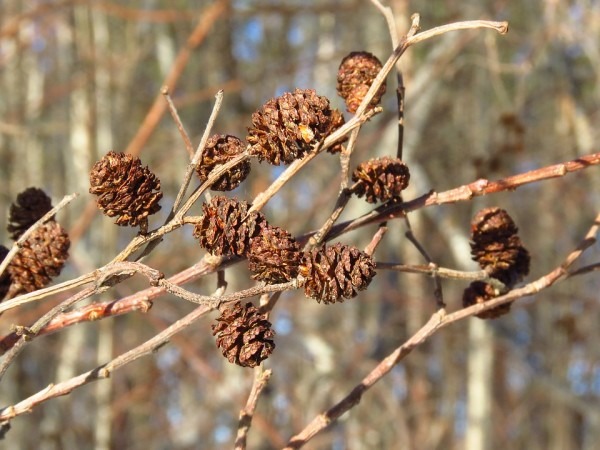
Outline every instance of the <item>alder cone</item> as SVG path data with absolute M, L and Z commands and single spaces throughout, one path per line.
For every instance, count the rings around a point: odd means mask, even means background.
M 2 301 L 6 295 L 8 291 L 11 284 L 10 275 L 6 269 L 0 276 L 0 301 Z M 0 262 L 1 264 L 9 252 L 9 251 L 4 245 L 0 245 Z
M 375 274 L 375 265 L 373 260 L 370 256 L 356 248 L 339 243 L 329 246 L 318 249 L 314 249 L 304 254 L 299 273 L 305 278 L 304 288 L 306 296 L 310 297 L 326 304 L 332 303 L 355 297 L 359 291 L 367 288 Z
M 529 273 L 530 260 L 530 256 L 528 252 L 523 246 L 518 236 L 510 236 L 509 238 L 500 240 L 483 245 L 472 243 L 472 257 L 485 270 L 493 277 L 498 279 L 510 286 L 514 285 Z
M 33 187 L 29 187 L 17 195 L 16 201 L 10 206 L 8 224 L 7 229 L 13 240 L 18 240 L 25 231 L 52 209 L 51 198 L 41 189 Z
M 275 284 L 290 281 L 297 277 L 302 254 L 300 246 L 286 230 L 276 227 L 268 225 L 262 229 L 259 235 L 252 239 L 248 254 L 248 267 L 253 273 L 253 278 L 271 284 Z
M 468 288 L 466 288 L 463 294 L 463 307 L 468 307 L 477 304 L 484 303 L 496 297 L 497 295 L 496 291 L 490 284 L 480 281 L 475 281 L 470 284 Z M 493 319 L 506 314 L 510 311 L 511 303 L 506 303 L 482 312 L 475 316 L 482 319 Z
M 203 203 L 203 214 L 199 222 L 194 228 L 194 237 L 199 240 L 200 245 L 210 253 L 217 256 L 237 255 L 242 256 L 246 254 L 250 245 L 250 240 L 258 235 L 267 222 L 263 214 L 259 212 L 248 213 L 250 206 L 247 202 L 220 196 L 214 196 L 208 204 Z
M 489 207 L 481 210 L 474 216 L 471 225 L 472 240 L 482 244 L 489 242 L 493 242 L 511 237 L 518 233 L 518 229 L 512 218 L 505 210 L 498 207 Z
M 217 319 L 217 323 L 212 326 L 213 335 L 217 336 L 216 343 L 229 362 L 244 367 L 256 367 L 273 352 L 275 345 L 272 339 L 276 333 L 271 329 L 271 323 L 266 319 L 267 315 L 250 303 L 246 303 L 243 307 L 239 301 L 233 305 L 227 305 L 222 311 L 221 316 Z
M 102 159 L 95 163 L 90 172 L 90 187 L 89 192 L 97 196 L 97 206 L 106 215 L 110 217 L 117 217 L 116 224 L 122 226 L 140 226 L 142 234 L 147 232 L 148 216 L 154 214 L 160 210 L 159 202 L 162 197 L 160 181 L 148 168 L 141 165 L 140 159 L 129 154 L 109 152 Z
M 339 111 L 331 109 L 329 100 L 325 97 L 317 95 L 313 89 L 297 89 L 291 93 L 287 92 L 280 96 L 267 101 L 261 108 L 252 114 L 252 126 L 248 128 L 248 135 L 246 139 L 251 146 L 250 153 L 258 157 L 259 161 L 266 161 L 273 165 L 288 164 L 303 157 L 328 135 L 344 124 L 343 116 Z M 329 150 L 335 152 L 341 151 L 341 144 L 337 144 Z
M 348 112 L 355 113 L 360 105 L 376 77 L 383 66 L 379 59 L 371 53 L 363 51 L 352 52 L 343 59 L 338 69 L 337 84 L 337 92 L 345 101 Z M 386 93 L 386 83 L 384 81 L 374 96 L 369 105 L 371 107 L 377 106 L 381 101 L 382 96 Z
M 7 269 L 11 279 L 10 294 L 14 296 L 40 289 L 48 285 L 52 278 L 59 275 L 69 255 L 70 241 L 66 231 L 56 222 L 52 220 L 40 226 L 24 241 L 19 251 L 11 261 Z
M 481 268 L 510 287 L 520 281 L 529 273 L 530 261 L 530 255 L 517 234 L 518 230 L 514 222 L 505 210 L 495 207 L 483 209 L 476 214 L 472 222 L 471 229 L 472 233 L 471 252 L 473 259 L 478 262 Z
M 244 152 L 245 146 L 239 138 L 231 135 L 223 135 L 217 134 L 210 137 L 202 154 L 202 159 L 197 167 L 196 171 L 202 183 L 207 180 L 211 171 L 218 166 L 223 165 Z M 240 183 L 244 181 L 250 172 L 251 168 L 250 161 L 245 161 L 238 164 L 228 171 L 211 185 L 211 189 L 217 191 L 230 191 L 236 188 Z
M 410 178 L 410 173 L 408 167 L 399 159 L 386 156 L 384 157 L 370 160 L 359 164 L 352 174 L 352 180 L 358 183 L 355 192 L 358 197 L 365 197 L 367 202 L 372 203 L 379 201 L 383 202 L 400 197 L 402 191 L 408 186 Z

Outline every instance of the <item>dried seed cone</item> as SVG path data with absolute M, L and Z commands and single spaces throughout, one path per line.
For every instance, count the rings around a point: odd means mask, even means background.
M 521 280 L 529 273 L 530 259 L 529 253 L 525 248 L 517 234 L 518 229 L 512 219 L 505 210 L 494 207 L 484 209 L 477 213 L 472 222 L 471 228 L 472 232 L 471 253 L 474 260 L 493 277 L 498 279 L 510 287 Z
M 229 135 L 221 135 L 217 134 L 210 137 L 203 152 L 201 161 L 197 167 L 196 171 L 203 184 L 208 178 L 210 173 L 216 166 L 223 165 L 244 152 L 245 146 L 243 142 L 235 136 Z M 211 189 L 217 191 L 230 191 L 236 188 L 242 182 L 243 182 L 250 172 L 251 166 L 249 161 L 244 161 L 231 169 L 211 185 Z
M 313 250 L 304 254 L 299 273 L 305 278 L 304 290 L 306 295 L 326 304 L 336 302 L 356 296 L 358 291 L 366 289 L 375 275 L 374 262 L 370 256 L 356 248 L 338 243 L 334 245 Z
M 489 207 L 481 210 L 474 216 L 471 225 L 472 240 L 481 243 L 490 242 L 494 242 L 500 239 L 504 239 L 517 234 L 518 229 L 509 214 L 503 209 L 496 207 Z
M 409 168 L 399 159 L 386 156 L 385 157 L 373 159 L 362 163 L 353 171 L 352 180 L 359 183 L 355 192 L 360 197 L 366 196 L 366 202 L 373 203 L 380 201 L 384 202 L 394 198 L 398 198 L 403 190 L 408 186 L 410 178 Z
M 51 199 L 42 189 L 31 187 L 18 194 L 15 202 L 10 207 L 9 216 L 7 229 L 13 240 L 18 240 L 23 233 L 49 211 L 52 209 Z
M 221 196 L 214 196 L 208 204 L 203 204 L 203 214 L 200 221 L 194 228 L 194 237 L 199 240 L 200 245 L 212 254 L 217 256 L 226 255 L 236 255 L 241 256 L 246 254 L 249 248 L 251 239 L 257 236 L 266 224 L 266 220 L 261 212 L 248 213 L 250 205 L 246 202 Z
M 377 57 L 368 52 L 361 51 L 359 52 L 352 52 L 343 59 L 338 70 L 337 85 L 337 92 L 345 101 L 348 112 L 355 113 L 382 67 L 382 64 Z M 380 87 L 373 98 L 370 103 L 371 107 L 378 105 L 386 91 L 385 81 Z
M 253 273 L 253 278 L 271 284 L 275 284 L 290 281 L 297 277 L 301 258 L 301 250 L 299 245 L 293 237 L 285 230 L 278 227 L 270 226 L 265 226 L 258 236 L 252 239 L 248 255 L 248 267 Z
M 498 295 L 492 286 L 486 282 L 476 281 L 470 284 L 463 294 L 463 305 L 465 308 L 476 304 L 484 303 L 492 299 Z M 493 319 L 508 313 L 510 311 L 511 303 L 505 303 L 507 304 L 500 305 L 489 310 L 477 314 L 476 317 L 483 319 Z
M 251 145 L 250 153 L 258 157 L 260 161 L 265 160 L 274 165 L 287 164 L 301 158 L 317 144 L 343 124 L 343 116 L 337 111 L 331 109 L 329 100 L 325 97 L 317 95 L 313 89 L 297 89 L 292 93 L 285 93 L 281 96 L 269 100 L 257 111 L 252 114 L 252 126 L 248 128 L 247 142 Z M 331 148 L 332 153 L 340 150 L 337 148 Z
M 14 296 L 40 289 L 48 285 L 52 278 L 59 275 L 69 255 L 70 240 L 65 230 L 56 222 L 52 220 L 37 228 L 22 245 L 19 251 L 11 261 L 7 269 L 11 279 L 10 295 Z
M 140 226 L 142 232 L 147 231 L 148 216 L 154 214 L 160 210 L 159 202 L 162 197 L 160 181 L 148 168 L 141 165 L 140 159 L 129 154 L 109 152 L 99 161 L 94 164 L 90 173 L 90 187 L 89 192 L 97 196 L 97 205 L 108 217 L 117 217 L 116 224 L 122 226 Z
M 11 284 L 10 276 L 6 269 L 0 276 L 0 301 L 3 300 L 7 293 Z M 9 252 L 9 250 L 4 246 L 0 244 L 0 262 L 1 264 Z
M 226 306 L 223 310 L 221 316 L 217 319 L 217 323 L 212 326 L 213 334 L 217 336 L 216 343 L 230 363 L 234 363 L 243 367 L 256 367 L 273 352 L 275 345 L 272 339 L 276 333 L 271 329 L 271 324 L 266 318 L 266 314 L 261 314 L 258 308 L 249 303 L 243 306 L 238 302 L 233 305 Z

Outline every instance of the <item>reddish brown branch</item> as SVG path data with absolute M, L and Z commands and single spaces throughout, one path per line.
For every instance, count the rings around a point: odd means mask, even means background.
M 400 218 L 406 213 L 420 209 L 424 207 L 468 201 L 475 197 L 496 193 L 515 190 L 524 185 L 540 181 L 564 176 L 569 173 L 579 171 L 600 164 L 600 153 L 593 153 L 570 161 L 537 169 L 520 174 L 514 175 L 495 181 L 490 181 L 486 179 L 480 179 L 468 184 L 446 191 L 439 193 L 432 191 L 408 202 L 388 204 L 374 210 L 358 218 L 335 225 L 327 236 L 327 241 L 338 236 L 366 225 L 384 222 L 391 219 Z

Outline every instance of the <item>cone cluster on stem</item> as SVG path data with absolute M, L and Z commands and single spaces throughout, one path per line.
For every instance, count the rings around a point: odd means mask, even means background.
M 508 213 L 503 209 L 496 207 L 482 209 L 476 214 L 471 223 L 471 253 L 473 258 L 490 276 L 502 282 L 508 290 L 523 279 L 529 273 L 530 255 L 517 234 L 518 228 Z M 465 307 L 474 304 L 484 302 L 498 295 L 491 286 L 481 282 L 475 282 L 463 293 L 463 303 Z M 482 313 L 477 316 L 483 318 L 493 318 L 508 312 L 511 304 L 505 304 Z

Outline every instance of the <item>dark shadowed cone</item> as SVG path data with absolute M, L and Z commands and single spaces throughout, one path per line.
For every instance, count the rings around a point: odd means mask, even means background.
M 510 287 L 524 278 L 529 272 L 530 256 L 517 235 L 518 229 L 512 219 L 505 210 L 498 208 L 486 208 L 475 215 L 471 227 L 472 232 L 471 253 L 474 260 L 493 277 L 498 279 Z
M 529 273 L 530 257 L 528 252 L 523 246 L 519 237 L 515 235 L 508 238 L 482 245 L 472 242 L 472 257 L 485 270 L 493 277 L 500 280 L 507 285 L 511 286 L 518 282 Z
M 271 354 L 275 347 L 273 340 L 275 333 L 271 328 L 271 324 L 266 318 L 266 314 L 261 314 L 258 308 L 249 303 L 243 306 L 238 302 L 233 305 L 226 306 L 217 320 L 217 324 L 212 326 L 213 334 L 217 336 L 216 343 L 230 363 L 234 363 L 243 367 L 256 367 Z
M 366 201 L 370 203 L 375 203 L 379 201 L 385 202 L 391 199 L 400 197 L 401 192 L 408 186 L 410 178 L 409 168 L 399 159 L 386 156 L 385 157 L 374 159 L 361 163 L 354 171 L 351 179 L 356 182 L 360 182 L 357 186 L 355 192 L 360 197 L 366 196 Z
M 108 217 L 117 217 L 116 224 L 122 226 L 139 226 L 142 233 L 147 231 L 148 216 L 154 214 L 160 210 L 159 202 L 162 197 L 160 181 L 148 168 L 141 165 L 140 159 L 129 154 L 109 152 L 99 161 L 95 163 L 90 173 L 90 187 L 89 192 L 97 196 L 97 205 Z
M 9 289 L 11 282 L 9 274 L 6 269 L 0 276 L 0 301 L 4 299 Z M 1 264 L 9 252 L 9 250 L 4 246 L 0 244 L 0 262 Z
M 470 284 L 468 288 L 466 288 L 463 294 L 463 304 L 464 308 L 477 304 L 483 303 L 496 297 L 498 294 L 490 284 L 479 281 L 475 281 Z M 510 311 L 511 303 L 508 303 L 498 306 L 486 311 L 483 311 L 475 316 L 482 319 L 493 319 L 508 313 Z
M 370 256 L 356 248 L 338 243 L 334 245 L 313 250 L 304 254 L 299 273 L 305 278 L 304 290 L 306 295 L 326 304 L 341 301 L 356 296 L 358 291 L 366 289 L 375 275 L 374 262 Z
M 362 52 L 352 52 L 343 59 L 338 70 L 337 85 L 337 92 L 345 101 L 348 112 L 355 113 L 382 67 L 382 64 L 377 57 L 368 52 L 360 51 Z M 378 105 L 386 91 L 386 83 L 384 81 L 369 104 L 372 107 Z
M 287 231 L 278 227 L 270 226 L 265 226 L 258 236 L 252 239 L 248 255 L 248 267 L 253 273 L 253 278 L 271 284 L 275 284 L 290 281 L 297 277 L 301 256 L 300 246 Z
M 52 209 L 51 200 L 45 192 L 38 188 L 31 187 L 18 194 L 15 202 L 10 206 L 9 217 L 9 222 L 7 229 L 13 240 L 18 240 L 23 233 L 49 211 Z
M 471 224 L 472 241 L 482 242 L 494 242 L 499 239 L 503 239 L 517 234 L 518 230 L 513 220 L 505 210 L 497 207 L 491 207 L 480 210 L 474 217 Z
M 55 277 L 59 275 L 69 255 L 70 240 L 65 230 L 56 222 L 52 220 L 37 228 L 22 245 L 19 251 L 11 261 L 7 269 L 11 279 L 10 293 L 11 297 L 43 288 Z
M 210 137 L 202 154 L 202 159 L 197 167 L 196 171 L 202 183 L 206 181 L 210 173 L 216 166 L 223 165 L 244 152 L 245 146 L 241 140 L 234 136 L 230 135 L 214 135 Z M 231 169 L 211 185 L 211 189 L 217 191 L 229 191 L 235 189 L 247 177 L 250 172 L 251 166 L 250 161 L 244 161 Z
M 317 95 L 313 89 L 297 89 L 292 93 L 286 93 L 267 102 L 257 111 L 252 114 L 252 126 L 248 128 L 247 142 L 251 145 L 250 153 L 258 157 L 260 161 L 265 160 L 274 165 L 289 164 L 295 160 L 301 158 L 315 146 L 344 123 L 341 113 L 331 109 L 329 101 L 326 97 Z M 339 151 L 340 143 L 335 148 L 331 148 L 332 152 Z
M 267 224 L 263 214 L 259 212 L 248 213 L 250 206 L 247 202 L 216 195 L 211 200 L 209 204 L 203 203 L 203 215 L 200 221 L 194 228 L 194 237 L 198 239 L 201 246 L 206 249 L 212 254 L 217 256 L 234 254 L 240 256 L 245 255 L 249 248 L 251 239 L 259 234 L 262 227 Z

